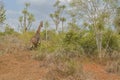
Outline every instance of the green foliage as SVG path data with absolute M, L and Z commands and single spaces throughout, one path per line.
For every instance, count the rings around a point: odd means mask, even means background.
M 0 32 L 0 37 L 6 35 L 2 32 Z
M 47 36 L 49 42 L 49 40 L 52 41 L 55 37 L 56 35 L 55 30 L 49 30 L 47 31 L 48 35 Z M 41 36 L 42 40 L 45 40 L 46 36 L 46 31 L 44 30 L 41 32 Z
M 30 32 L 25 32 L 20 34 L 18 37 L 23 40 L 26 44 L 29 44 L 30 40 L 33 36 L 35 33 L 34 31 L 28 31 Z
M 0 23 L 3 23 L 6 19 L 6 17 L 5 12 L 6 12 L 4 8 L 4 5 L 2 1 L 0 1 Z
M 58 29 L 60 22 L 61 21 L 62 21 L 62 26 L 64 21 L 65 23 L 65 19 L 63 19 L 61 20 L 62 16 L 61 16 L 63 12 L 66 7 L 65 5 L 61 5 L 59 0 L 57 0 L 53 6 L 54 6 L 55 10 L 55 12 L 51 14 L 50 15 L 50 16 L 54 23 L 56 27 L 56 31 L 58 34 Z
M 119 23 L 120 19 L 120 7 L 116 9 L 116 15 L 114 19 L 114 23 L 116 31 L 120 34 L 120 21 Z
M 49 30 L 47 31 L 48 35 L 47 36 L 47 41 L 46 38 L 46 31 L 45 30 L 41 32 L 41 49 L 42 51 L 51 53 L 54 52 L 61 47 L 62 43 L 62 40 L 64 36 L 65 35 L 61 33 L 59 34 L 55 34 L 57 33 L 53 30 Z
M 63 39 L 63 47 L 64 47 L 66 53 L 71 54 L 71 55 L 78 55 L 79 53 L 81 53 L 82 50 L 81 50 L 80 39 L 81 39 L 81 36 L 80 33 L 78 33 L 71 30 L 71 31 L 67 32 L 64 39 Z M 72 53 L 72 54 L 71 53 Z M 77 53 L 78 53 L 78 54 Z
M 114 32 L 113 31 L 108 29 L 103 36 L 103 48 L 107 50 L 109 52 L 113 51 L 111 52 L 116 51 L 120 51 L 120 41 L 119 43 L 120 39 L 119 35 Z
M 81 37 L 80 43 L 85 53 L 86 54 L 90 55 L 94 54 L 94 53 L 97 48 L 94 34 L 91 32 L 85 32 L 85 33 L 82 38 Z
M 77 32 L 70 31 L 67 33 L 66 34 L 64 41 L 66 45 L 73 44 L 75 45 L 79 43 L 80 39 L 79 41 L 80 37 L 79 37 Z
M 19 33 L 14 30 L 10 25 L 7 24 L 4 26 L 5 28 L 4 32 L 0 32 L 0 36 L 11 35 L 18 35 Z
M 23 32 L 25 32 L 29 30 L 30 30 L 31 27 L 33 22 L 35 21 L 35 18 L 33 14 L 28 11 L 28 9 L 30 5 L 30 3 L 25 3 L 25 6 L 23 10 L 22 11 L 23 16 L 21 16 L 19 17 L 19 21 L 20 25 L 19 26 Z
M 71 30 L 67 33 L 66 34 L 65 38 L 63 39 L 64 45 L 65 50 L 68 52 L 79 53 L 84 53 L 88 55 L 92 55 L 96 50 L 97 49 L 95 39 L 95 37 L 93 33 L 89 31 L 82 31 L 78 32 L 77 29 L 78 31 L 78 27 L 76 30 L 75 28 Z
M 10 35 L 15 33 L 14 29 L 7 26 L 6 25 L 5 32 L 3 33 L 8 34 Z

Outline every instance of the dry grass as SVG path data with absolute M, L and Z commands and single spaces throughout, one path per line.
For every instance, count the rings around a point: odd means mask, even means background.
M 31 71 L 35 69 L 36 72 L 39 71 L 41 72 L 41 70 L 46 73 L 42 74 L 44 73 L 40 73 L 38 74 L 33 72 L 33 74 L 37 74 L 37 75 L 41 74 L 45 76 L 40 76 L 42 77 L 41 80 L 108 80 L 112 77 L 114 77 L 114 76 L 115 75 L 111 75 L 108 73 L 106 73 L 106 71 L 114 73 L 119 73 L 120 71 L 120 62 L 119 57 L 120 55 L 116 52 L 111 55 L 112 54 L 104 54 L 106 55 L 102 58 L 106 58 L 106 62 L 109 61 L 106 67 L 106 70 L 102 67 L 101 66 L 96 64 L 91 64 L 95 61 L 90 60 L 84 55 L 80 55 L 72 53 L 65 53 L 64 50 L 60 51 L 56 50 L 54 53 L 40 52 L 40 50 L 39 49 L 30 51 L 26 50 L 26 46 L 24 42 L 22 40 L 15 36 L 4 36 L 4 37 L 0 39 L 0 41 L 4 40 L 2 41 L 4 42 L 0 42 L 0 45 L 3 47 L 0 47 L 0 54 L 6 54 L 6 53 L 10 55 L 10 56 L 14 58 L 14 60 L 9 60 L 13 63 L 8 63 L 11 64 L 5 67 L 10 67 L 18 65 L 16 70 L 20 71 L 19 70 L 19 68 L 22 69 L 18 66 L 25 62 L 24 66 L 27 66 L 26 70 L 28 67 Z M 115 76 L 115 77 L 115 78 L 111 79 L 112 80 L 118 79 L 119 80 L 118 77 Z M 16 60 L 17 62 L 17 64 L 12 62 L 12 61 Z M 35 67 L 33 66 L 37 65 L 37 69 L 31 67 Z M 4 57 L 3 59 L 1 55 L 2 61 L 4 61 Z M 28 70 L 28 74 L 31 75 L 31 72 L 30 74 Z M 13 59 L 8 56 L 7 57 L 11 59 Z M 32 63 L 31 62 L 33 62 L 35 63 L 35 65 Z M 13 75 L 12 75 L 12 71 L 10 75 L 15 76 Z M 31 52 L 32 54 L 32 55 L 30 54 Z M 15 71 L 14 75 L 16 73 Z M 18 53 L 20 54 L 15 54 Z M 9 62 L 4 62 L 7 63 Z M 6 65 L 1 65 L 4 66 Z M 86 67 L 87 69 L 84 68 Z M 23 69 L 23 67 L 21 68 Z M 24 73 L 24 70 L 23 71 Z M 7 77 L 6 78 L 7 80 Z M 102 77 L 104 78 L 101 78 Z
M 110 73 L 113 73 L 120 74 L 120 60 L 116 61 L 109 61 L 106 66 L 106 71 Z
M 115 51 L 111 53 L 105 53 L 104 51 L 102 58 L 103 60 L 100 62 L 103 63 L 105 66 L 106 64 L 106 70 L 107 72 L 112 73 L 120 74 L 120 52 Z

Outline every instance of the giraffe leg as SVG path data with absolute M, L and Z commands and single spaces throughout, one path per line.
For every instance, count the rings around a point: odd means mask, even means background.
M 41 45 L 41 41 L 39 41 L 38 44 L 38 46 Z
M 35 45 L 34 47 L 34 44 L 31 43 L 29 48 L 30 50 L 34 49 Z
M 28 49 L 32 50 L 33 48 L 33 46 L 29 46 L 31 47 Z

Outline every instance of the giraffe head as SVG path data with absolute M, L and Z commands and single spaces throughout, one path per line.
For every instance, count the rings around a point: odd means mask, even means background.
M 40 33 L 41 27 L 43 27 L 43 21 L 41 21 L 37 30 L 36 33 Z
M 42 27 L 43 27 L 43 21 L 41 21 L 39 26 Z
M 43 21 L 40 21 L 39 27 L 43 27 Z

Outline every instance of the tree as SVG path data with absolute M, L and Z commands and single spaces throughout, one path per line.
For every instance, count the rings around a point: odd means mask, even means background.
M 117 30 L 118 34 L 120 34 L 120 7 L 116 9 L 116 14 L 114 20 L 115 29 Z
M 49 22 L 47 20 L 45 23 L 45 29 L 46 37 L 46 42 L 47 40 L 47 36 L 48 38 L 47 33 L 49 25 Z
M 64 23 L 66 20 L 66 18 L 65 17 L 61 17 L 60 19 L 62 23 L 62 32 L 64 32 Z
M 50 16 L 55 24 L 56 28 L 56 32 L 58 33 L 58 27 L 60 23 L 62 14 L 66 6 L 65 5 L 61 5 L 59 0 L 57 0 L 54 5 L 54 6 L 56 9 L 54 13 L 50 14 Z
M 95 36 L 97 48 L 98 49 L 98 53 L 102 54 L 101 53 L 102 49 L 102 37 L 104 29 L 107 23 L 109 22 L 110 18 L 110 14 L 112 14 L 111 5 L 110 7 L 109 1 L 111 0 L 106 1 L 108 0 L 71 0 L 71 6 L 72 6 L 71 8 L 72 12 L 76 12 L 78 14 L 75 14 L 79 16 L 78 17 L 80 20 L 78 21 L 81 21 L 81 18 L 84 23 L 84 21 L 89 24 L 88 29 L 92 29 L 93 32 Z M 101 55 L 98 56 L 101 57 Z
M 3 23 L 6 19 L 6 17 L 5 12 L 6 12 L 4 8 L 4 5 L 2 1 L 0 1 L 0 23 Z
M 9 26 L 11 25 L 6 24 L 5 27 L 5 32 L 4 33 L 8 35 L 15 33 L 14 29 Z
M 77 20 L 77 15 L 76 14 L 78 13 L 71 11 L 73 10 L 69 10 L 68 13 L 68 14 L 70 17 L 70 22 L 68 22 L 69 29 L 75 31 L 79 31 L 81 29 L 78 29 Z
M 29 31 L 31 27 L 33 22 L 35 21 L 34 15 L 28 11 L 28 9 L 30 5 L 30 3 L 25 3 L 25 7 L 22 12 L 23 16 L 20 16 L 19 18 L 19 22 L 21 27 L 24 32 L 28 31 L 28 29 Z

